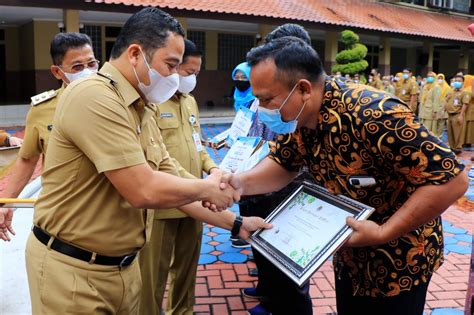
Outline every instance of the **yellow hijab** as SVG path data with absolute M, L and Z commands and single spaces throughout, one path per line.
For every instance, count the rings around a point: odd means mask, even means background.
M 452 90 L 450 86 L 446 81 L 445 79 L 445 75 L 441 73 L 437 75 L 437 80 L 442 79 L 443 81 L 440 85 L 442 92 L 442 97 L 445 97 L 448 92 Z

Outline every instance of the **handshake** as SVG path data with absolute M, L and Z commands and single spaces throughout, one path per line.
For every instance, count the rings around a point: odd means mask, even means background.
M 202 205 L 214 212 L 221 212 L 232 206 L 234 202 L 238 202 L 242 194 L 243 190 L 239 177 L 235 174 L 226 172 L 219 169 L 215 168 L 212 169 L 210 174 L 204 181 L 206 184 L 203 192 Z

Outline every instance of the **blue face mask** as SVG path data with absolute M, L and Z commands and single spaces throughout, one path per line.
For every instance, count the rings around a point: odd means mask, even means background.
M 429 83 L 433 83 L 435 81 L 434 77 L 427 77 L 427 82 Z
M 284 134 L 293 133 L 296 129 L 298 121 L 297 120 L 302 112 L 306 104 L 306 101 L 303 105 L 300 111 L 295 119 L 287 122 L 283 122 L 280 111 L 286 103 L 295 90 L 298 85 L 297 83 L 278 109 L 274 109 L 272 110 L 264 108 L 260 106 L 258 108 L 258 118 L 273 132 L 279 134 Z
M 463 83 L 461 82 L 454 82 L 454 88 L 457 89 L 461 89 L 463 85 Z
M 403 74 L 403 78 L 406 79 L 410 78 L 409 77 L 409 75 L 407 74 Z

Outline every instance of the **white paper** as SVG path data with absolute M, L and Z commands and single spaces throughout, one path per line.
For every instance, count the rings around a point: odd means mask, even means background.
M 270 153 L 268 142 L 264 142 L 260 147 L 260 148 L 253 153 L 247 160 L 243 161 L 241 165 L 239 167 L 236 172 L 237 173 L 243 172 L 251 169 L 254 167 Z
M 252 124 L 253 118 L 255 113 L 249 109 L 245 107 L 241 107 L 238 111 L 230 128 L 227 140 L 228 144 L 232 146 L 238 138 L 243 136 L 247 136 L 249 131 Z
M 229 150 L 220 165 L 219 168 L 224 170 L 228 172 L 236 172 L 240 165 L 250 157 L 254 149 L 261 139 L 260 137 L 239 137 Z
M 353 215 L 331 204 L 321 200 L 302 191 L 300 193 L 284 208 L 288 208 L 283 211 L 272 220 L 273 228 L 269 230 L 265 230 L 261 232 L 260 237 L 273 246 L 298 265 L 305 268 L 307 265 L 341 229 L 345 224 L 347 216 Z

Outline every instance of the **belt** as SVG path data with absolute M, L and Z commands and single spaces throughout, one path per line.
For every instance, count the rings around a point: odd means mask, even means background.
M 66 243 L 55 237 L 50 246 L 50 248 L 58 252 L 63 254 L 89 263 L 102 265 L 113 266 L 125 267 L 130 265 L 134 260 L 137 254 L 136 253 L 129 255 L 114 257 L 109 256 L 105 256 L 97 254 L 95 256 L 95 260 L 91 261 L 94 254 L 91 252 Z M 32 229 L 33 233 L 39 241 L 43 244 L 47 246 L 52 236 L 40 228 L 35 225 Z

